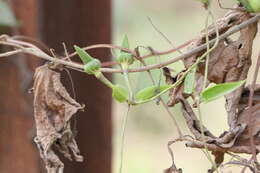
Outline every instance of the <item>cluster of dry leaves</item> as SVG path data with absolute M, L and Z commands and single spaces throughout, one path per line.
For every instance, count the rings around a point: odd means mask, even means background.
M 226 100 L 226 107 L 229 130 L 224 132 L 218 137 L 213 135 L 204 125 L 201 130 L 201 125 L 193 109 L 197 105 L 190 105 L 190 103 L 185 99 L 190 96 L 183 94 L 184 84 L 181 84 L 180 86 L 171 90 L 168 105 L 173 106 L 177 103 L 182 104 L 183 115 L 190 130 L 194 137 L 182 137 L 170 143 L 171 144 L 178 141 L 186 141 L 186 146 L 194 148 L 207 148 L 215 157 L 215 161 L 217 166 L 221 165 L 224 159 L 224 154 L 232 152 L 233 153 L 241 153 L 252 154 L 252 147 L 250 141 L 250 131 L 251 129 L 256 148 L 256 152 L 260 152 L 260 125 L 259 127 L 260 119 L 260 101 L 258 98 L 260 93 L 260 87 L 256 88 L 253 103 L 252 109 L 248 109 L 249 90 L 250 86 L 247 87 L 243 86 L 231 93 L 225 96 Z M 251 65 L 252 45 L 257 32 L 257 23 L 249 25 L 247 28 L 241 30 L 239 36 L 236 40 L 232 40 L 229 38 L 219 42 L 218 46 L 210 53 L 209 64 L 208 80 L 207 83 L 221 83 L 239 81 L 247 79 L 248 72 Z M 216 21 L 220 34 L 226 32 L 229 28 L 251 18 L 250 14 L 240 11 L 230 11 L 222 18 Z M 201 62 L 198 66 L 196 74 L 196 82 L 195 93 L 191 96 L 194 98 L 201 92 L 203 83 L 205 67 L 205 62 Z M 201 45 L 205 43 L 206 35 L 203 30 L 196 40 L 191 43 L 190 47 L 193 48 Z M 184 60 L 185 67 L 188 68 L 206 51 L 204 51 Z M 166 68 L 164 68 L 164 73 L 167 83 L 172 84 L 177 80 L 170 75 L 170 71 Z M 259 167 L 255 164 L 246 163 L 252 172 L 260 172 Z M 216 37 L 214 26 L 210 26 L 208 30 L 209 32 L 209 38 L 212 39 Z M 181 170 L 176 168 L 176 165 L 173 166 L 165 172 L 181 172 Z M 249 113 L 252 113 L 252 118 L 250 123 Z M 216 171 L 213 167 L 209 172 Z

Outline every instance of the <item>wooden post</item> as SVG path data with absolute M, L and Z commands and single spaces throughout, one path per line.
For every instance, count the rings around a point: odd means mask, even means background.
M 58 53 L 64 53 L 62 42 L 65 42 L 69 51 L 73 51 L 72 46 L 75 44 L 79 46 L 85 46 L 98 43 L 111 43 L 111 4 L 110 0 L 104 0 L 100 1 L 96 0 L 42 0 L 40 5 L 42 14 L 41 23 L 41 35 L 44 42 Z M 72 72 L 72 76 L 75 84 L 76 96 L 76 100 L 86 105 L 86 112 L 77 114 L 77 123 L 78 133 L 77 140 L 81 151 L 85 158 L 84 163 L 77 163 L 65 162 L 65 172 L 70 173 L 86 172 L 87 173 L 111 173 L 111 91 L 93 77 L 83 73 L 76 72 Z M 99 49 L 97 50 L 88 52 L 95 57 L 108 58 L 100 60 L 109 60 L 110 54 L 110 50 Z
M 97 43 L 111 43 L 111 4 L 110 0 L 103 0 L 101 1 L 93 0 L 12 0 L 12 5 L 18 18 L 22 22 L 22 26 L 17 33 L 37 38 L 40 38 L 50 47 L 55 49 L 58 54 L 63 52 L 62 42 L 65 42 L 70 52 L 72 51 L 72 45 L 76 44 L 80 46 L 84 46 Z M 32 100 L 28 97 L 27 88 L 32 85 L 30 83 L 32 69 L 41 61 L 37 59 L 24 59 L 20 56 L 6 59 L 0 61 L 0 156 L 0 173 L 11 173 L 15 172 L 24 173 L 37 173 L 41 172 L 40 167 L 39 154 L 32 142 L 33 132 L 33 119 Z M 76 173 L 80 172 L 97 173 L 111 173 L 111 93 L 109 89 L 99 82 L 93 77 L 82 73 L 72 72 L 73 79 L 75 84 L 76 98 L 79 102 L 86 104 L 86 112 L 77 114 L 77 125 L 78 133 L 77 140 L 81 151 L 85 158 L 84 163 L 65 162 L 65 173 Z M 100 49 L 95 51 L 91 51 L 90 54 L 97 57 L 110 57 L 110 51 Z M 100 59 L 103 61 L 109 59 Z
M 39 61 L 38 59 L 32 59 L 17 55 L 12 57 L 1 59 L 0 64 L 0 142 L 0 173 L 13 173 L 17 172 L 22 173 L 39 173 L 39 155 L 32 141 L 33 133 L 35 130 L 33 128 L 33 112 L 32 101 L 29 97 L 28 90 L 31 85 L 32 78 L 32 67 L 36 65 Z M 33 0 L 12 0 L 12 6 L 18 19 L 22 22 L 21 27 L 15 31 L 17 34 L 26 35 L 32 37 L 37 37 L 38 33 L 38 27 L 37 18 L 38 14 L 36 9 L 38 5 L 37 1 Z

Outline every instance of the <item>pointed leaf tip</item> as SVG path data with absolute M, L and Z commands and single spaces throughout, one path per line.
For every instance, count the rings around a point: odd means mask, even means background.
M 75 45 L 74 44 L 74 48 L 79 56 L 83 63 L 86 64 L 90 62 L 90 61 L 94 59 L 95 58 L 93 58 L 83 49 Z
M 170 85 L 163 85 L 159 86 L 153 85 L 154 86 L 150 86 L 141 90 L 137 93 L 135 97 L 137 102 L 141 102 L 154 98 L 152 97 L 156 97 L 159 94 L 165 90 L 169 89 Z
M 125 48 L 129 49 L 130 48 L 129 43 L 129 41 L 127 35 L 124 35 L 123 42 L 122 43 L 122 47 Z
M 214 86 L 208 88 L 204 90 L 201 94 L 201 101 L 204 102 L 209 102 L 217 99 L 227 94 L 228 94 L 242 86 L 245 82 L 245 80 L 242 80 L 242 81 L 226 83 L 218 84 Z

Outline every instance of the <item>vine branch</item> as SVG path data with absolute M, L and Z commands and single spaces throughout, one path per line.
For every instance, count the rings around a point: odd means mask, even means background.
M 69 61 L 62 59 L 55 58 L 47 54 L 40 49 L 36 46 L 30 43 L 24 41 L 16 40 L 6 35 L 2 35 L 0 38 L 0 44 L 10 46 L 16 48 L 17 50 L 9 52 L 0 53 L 0 57 L 4 57 L 12 55 L 19 53 L 23 53 L 30 54 L 35 56 L 55 63 L 59 63 L 71 68 L 81 70 L 85 69 L 83 65 L 75 62 Z M 145 67 L 135 68 L 129 69 L 128 73 L 138 72 L 142 72 L 150 70 L 157 69 L 161 68 L 178 61 L 189 57 L 197 53 L 206 49 L 207 47 L 207 43 L 186 52 L 175 58 L 171 58 L 168 60 L 161 63 L 151 65 L 143 66 Z M 246 27 L 251 24 L 256 22 L 256 21 L 260 20 L 260 14 L 258 14 L 246 21 L 229 29 L 228 31 L 223 34 L 219 36 L 219 40 L 222 40 L 235 33 Z M 104 47 L 112 48 L 116 48 L 124 50 L 128 52 L 131 50 L 127 50 L 119 46 L 115 46 L 102 44 L 100 45 L 93 45 L 84 49 L 87 50 L 97 48 L 106 48 Z M 177 46 L 179 47 L 164 52 L 154 53 L 155 52 L 139 57 L 144 58 L 154 55 L 162 55 L 171 53 L 175 51 L 182 46 Z M 108 73 L 120 73 L 124 72 L 120 69 L 106 68 L 101 68 L 101 72 Z M 209 41 L 210 46 L 215 43 L 216 39 L 213 39 Z M 134 56 L 136 54 L 132 51 L 131 51 Z M 70 57 L 74 56 L 74 54 L 71 54 Z

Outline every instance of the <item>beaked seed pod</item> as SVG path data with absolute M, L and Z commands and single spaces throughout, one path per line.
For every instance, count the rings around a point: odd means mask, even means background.
M 89 74 L 94 74 L 98 72 L 100 70 L 101 66 L 101 62 L 97 59 L 94 59 L 92 60 L 86 64 L 84 66 L 84 71 Z
M 118 58 L 117 57 L 117 62 L 121 64 L 125 64 L 129 65 L 133 64 L 134 60 L 133 56 L 131 54 L 124 52 L 123 53 L 122 52 Z
M 128 66 L 129 65 L 133 64 L 134 60 L 133 56 L 129 53 L 122 50 L 121 51 L 119 57 L 117 57 L 116 61 L 122 65 L 123 64 Z M 122 47 L 128 49 L 129 49 L 130 45 L 129 47 L 129 43 L 127 35 L 125 35 L 122 43 Z

